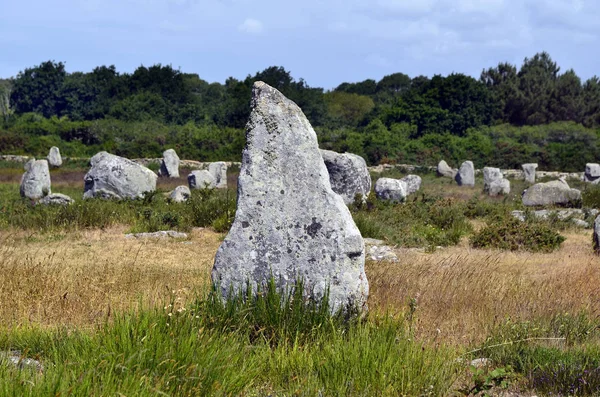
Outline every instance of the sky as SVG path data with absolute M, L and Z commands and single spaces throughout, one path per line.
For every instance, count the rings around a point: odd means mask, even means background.
M 196 73 L 204 80 L 223 83 L 229 76 L 241 79 L 271 66 L 283 66 L 296 78 L 304 78 L 310 86 L 331 89 L 343 82 L 355 82 L 370 78 L 377 80 L 390 73 L 403 72 L 410 76 L 461 73 L 478 77 L 483 69 L 505 62 L 520 66 L 525 58 L 542 51 L 547 51 L 564 72 L 571 68 L 584 80 L 600 73 L 600 7 L 596 0 L 246 0 L 32 0 L 22 1 L 0 0 L 0 78 L 12 77 L 22 70 L 48 60 L 65 62 L 67 71 L 90 71 L 98 65 L 115 65 L 118 71 L 130 73 L 141 65 L 149 66 L 158 63 L 168 65 L 187 73 Z

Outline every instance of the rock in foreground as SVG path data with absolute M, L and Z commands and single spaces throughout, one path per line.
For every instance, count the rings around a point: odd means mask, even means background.
M 299 107 L 275 89 L 262 82 L 255 82 L 252 94 L 252 111 L 246 129 L 246 142 L 238 184 L 237 210 L 233 225 L 217 253 L 212 273 L 213 282 L 220 286 L 223 295 L 227 297 L 232 292 L 245 291 L 248 282 L 254 292 L 258 286 L 264 286 L 272 277 L 281 293 L 294 286 L 298 279 L 302 279 L 306 295 L 320 300 L 329 288 L 330 309 L 335 310 L 351 306 L 364 307 L 368 294 L 368 284 L 364 269 L 365 253 L 363 240 L 342 198 L 331 189 L 328 173 L 319 151 L 315 132 Z
M 104 152 L 100 152 L 90 159 L 91 168 L 84 178 L 84 198 L 100 198 L 131 199 L 139 198 L 143 197 L 145 193 L 154 191 L 156 187 L 157 175 L 149 169 L 128 159 Z
M 47 160 L 37 160 L 33 159 L 25 164 L 25 172 L 22 177 L 20 187 L 20 193 L 22 197 L 34 200 L 38 200 L 46 196 L 51 193 L 51 184 L 49 168 Z
M 329 174 L 329 178 L 333 191 L 341 196 L 346 204 L 352 204 L 359 193 L 364 199 L 370 193 L 371 187 L 371 178 L 365 160 L 360 156 L 350 153 L 339 153 L 327 150 L 321 150 L 321 154 L 326 167 Z
M 538 183 L 532 186 L 525 191 L 522 198 L 523 205 L 528 206 L 561 205 L 568 205 L 581 199 L 581 193 L 579 190 L 570 188 L 566 181 L 560 180 L 543 183 Z

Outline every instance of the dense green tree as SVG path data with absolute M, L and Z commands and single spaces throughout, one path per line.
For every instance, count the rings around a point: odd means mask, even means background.
M 7 79 L 6 80 L 0 79 L 0 118 L 7 120 L 12 113 L 12 110 L 10 104 L 10 99 L 12 88 L 12 81 Z
M 583 106 L 582 87 L 581 80 L 572 69 L 559 76 L 556 81 L 555 86 L 550 99 L 549 108 L 553 121 L 570 121 L 581 122 Z
M 524 124 L 533 125 L 551 122 L 554 118 L 550 108 L 550 102 L 554 93 L 556 81 L 558 77 L 558 73 L 560 69 L 557 65 L 546 52 L 536 54 L 533 58 L 526 58 L 518 73 L 519 81 L 519 89 L 523 96 L 521 104 L 522 108 L 521 118 L 512 121 L 520 125 Z
M 582 89 L 582 114 L 581 116 L 583 124 L 588 127 L 600 126 L 600 78 L 594 76 L 585 82 Z
M 327 105 L 327 111 L 331 123 L 335 125 L 356 126 L 363 120 L 368 113 L 372 111 L 375 106 L 373 100 L 369 97 L 356 94 L 352 94 L 341 91 L 333 91 L 325 94 L 325 102 Z
M 48 117 L 55 115 L 61 115 L 65 107 L 65 103 L 61 97 L 63 83 L 67 75 L 64 63 L 60 62 L 48 61 L 34 67 L 26 69 L 18 74 L 13 84 L 13 89 L 11 95 L 11 105 L 14 109 L 16 113 L 36 112 Z

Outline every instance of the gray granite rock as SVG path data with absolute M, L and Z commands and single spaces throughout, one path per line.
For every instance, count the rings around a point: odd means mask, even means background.
M 454 169 L 449 166 L 445 160 L 441 160 L 438 164 L 437 169 L 437 175 L 439 176 L 451 178 L 455 178 L 458 171 L 458 170 Z
M 227 171 L 228 167 L 226 162 L 214 162 L 209 164 L 208 170 L 212 175 L 215 181 L 215 188 L 221 189 L 222 188 L 227 188 Z
M 456 175 L 455 179 L 459 186 L 468 186 L 473 187 L 475 184 L 475 171 L 474 166 L 472 160 L 463 162 Z
M 49 166 L 53 168 L 57 168 L 61 166 L 62 164 L 62 159 L 59 148 L 55 146 L 54 146 L 50 148 L 49 153 L 47 157 L 47 159 Z
M 403 202 L 406 198 L 408 196 L 407 191 L 407 186 L 406 182 L 401 180 L 389 178 L 379 178 L 376 182 L 374 190 L 375 190 L 376 197 L 382 200 L 387 200 L 395 202 Z
M 39 204 L 48 205 L 69 205 L 74 203 L 74 200 L 70 197 L 66 195 L 58 193 L 54 193 L 48 195 L 43 198 L 38 202 Z
M 329 175 L 329 178 L 333 191 L 341 196 L 346 204 L 352 204 L 359 193 L 363 198 L 367 197 L 371 189 L 371 178 L 365 160 L 361 157 L 351 153 L 339 153 L 327 150 L 320 150 L 321 154 Z
M 20 189 L 20 193 L 22 197 L 34 200 L 38 200 L 50 194 L 51 192 L 51 184 L 49 168 L 47 160 L 38 160 L 32 159 L 25 164 L 25 172 L 21 178 Z
M 600 255 L 600 216 L 597 216 L 594 223 L 593 240 L 593 247 L 596 253 L 596 254 Z
M 213 175 L 210 171 L 206 170 L 196 170 L 191 172 L 188 176 L 188 184 L 190 189 L 213 189 L 216 185 L 216 181 Z
M 524 173 L 524 177 L 525 181 L 531 184 L 534 184 L 536 179 L 536 169 L 538 168 L 538 164 L 536 163 L 525 163 L 527 164 L 522 164 L 522 168 Z
M 262 82 L 255 82 L 252 90 L 251 113 L 246 129 L 246 141 L 238 183 L 238 196 L 235 220 L 228 234 L 217 252 L 211 278 L 220 288 L 225 298 L 232 292 L 244 291 L 249 282 L 253 292 L 273 278 L 280 292 L 293 287 L 298 279 L 303 279 L 305 294 L 319 300 L 329 291 L 329 303 L 332 310 L 353 306 L 360 308 L 365 307 L 368 294 L 368 283 L 364 269 L 365 252 L 363 240 L 342 198 L 332 191 L 328 173 L 319 151 L 316 134 L 299 107 L 275 89 Z
M 420 188 L 422 183 L 422 179 L 420 176 L 416 175 L 408 175 L 399 180 L 404 181 L 406 188 L 406 195 L 410 195 L 417 192 Z
M 498 179 L 490 183 L 489 187 L 487 192 L 489 196 L 508 195 L 510 192 L 510 181 L 506 179 L 502 178 L 503 179 Z
M 164 177 L 175 178 L 179 178 L 180 174 L 179 173 L 180 158 L 179 157 L 174 149 L 169 149 L 165 151 L 164 150 L 158 175 Z
M 183 185 L 177 187 L 170 193 L 169 198 L 172 202 L 180 203 L 183 202 L 187 201 L 191 195 L 191 192 L 188 186 Z
M 491 184 L 495 181 L 503 179 L 503 175 L 500 169 L 499 168 L 489 167 L 485 167 L 483 168 L 484 190 L 486 192 L 488 192 Z
M 586 166 L 584 174 L 584 181 L 586 182 L 590 182 L 595 184 L 600 183 L 600 164 L 594 163 L 587 163 Z
M 128 159 L 105 152 L 100 152 L 90 159 L 91 168 L 84 178 L 84 199 L 95 198 L 133 199 L 143 197 L 145 193 L 155 191 L 156 187 L 157 175 L 149 169 Z
M 185 239 L 189 237 L 186 233 L 174 231 L 157 231 L 159 232 L 144 233 L 140 233 L 126 234 L 124 238 L 133 239 L 131 238 L 142 239 L 151 239 L 174 238 Z
M 32 370 L 38 372 L 43 372 L 44 368 L 40 361 L 22 356 L 19 351 L 0 351 L 0 365 L 9 365 L 17 369 L 22 370 Z
M 530 187 L 524 192 L 522 197 L 523 205 L 528 206 L 561 205 L 568 205 L 573 202 L 580 200 L 581 196 L 581 192 L 579 190 L 570 188 L 566 181 L 560 180 L 543 183 L 538 183 Z

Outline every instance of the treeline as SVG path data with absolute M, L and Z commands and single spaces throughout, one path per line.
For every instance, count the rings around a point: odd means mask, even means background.
M 348 150 L 362 155 L 372 164 L 383 162 L 413 162 L 421 164 L 435 164 L 441 157 L 457 162 L 469 157 L 479 166 L 494 165 L 507 168 L 517 167 L 523 162 L 537 161 L 543 169 L 581 170 L 586 161 L 597 161 L 599 156 L 597 142 L 600 125 L 600 81 L 596 76 L 583 83 L 572 69 L 562 73 L 546 52 L 526 59 L 520 67 L 504 63 L 483 71 L 479 80 L 462 74 L 410 77 L 400 72 L 386 76 L 379 81 L 367 80 L 356 83 L 343 83 L 331 91 L 309 86 L 303 79 L 296 80 L 283 67 L 272 67 L 241 80 L 230 78 L 223 84 L 206 82 L 197 75 L 184 73 L 165 65 L 141 66 L 130 74 L 117 72 L 114 66 L 101 66 L 88 73 L 67 73 L 64 63 L 49 61 L 23 71 L 12 80 L 0 80 L 0 113 L 3 117 L 0 139 L 0 152 L 42 154 L 51 143 L 64 147 L 75 155 L 87 155 L 96 150 L 103 149 L 131 157 L 159 156 L 166 146 L 174 147 L 184 157 L 205 160 L 237 160 L 244 144 L 243 129 L 249 114 L 249 102 L 253 81 L 262 80 L 277 88 L 301 107 L 317 131 L 322 146 L 340 151 Z

